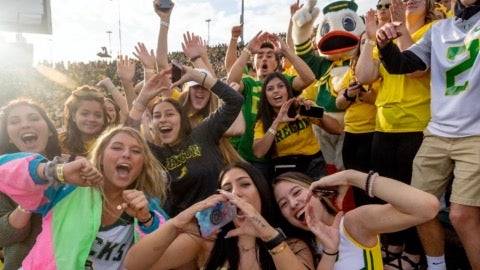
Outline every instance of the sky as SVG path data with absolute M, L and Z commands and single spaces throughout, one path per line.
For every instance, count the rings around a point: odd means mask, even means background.
M 152 0 L 51 0 L 52 26 L 52 35 L 28 34 L 22 34 L 27 42 L 34 44 L 34 64 L 44 60 L 56 62 L 61 60 L 66 61 L 89 61 L 101 59 L 96 55 L 104 45 L 116 57 L 119 53 L 133 57 L 132 53 L 137 42 L 144 42 L 148 48 L 155 49 L 160 19 L 153 9 Z M 181 51 L 182 33 L 188 30 L 201 36 L 212 45 L 229 42 L 231 26 L 239 24 L 241 11 L 241 0 L 172 0 L 176 3 L 171 16 L 169 35 L 169 51 Z M 247 42 L 260 30 L 276 33 L 285 32 L 287 27 L 290 14 L 289 7 L 296 0 L 244 0 L 244 37 Z M 367 9 L 375 5 L 376 1 L 368 0 L 357 0 L 359 14 L 364 14 Z M 15 42 L 15 33 L 0 32 L 0 41 Z M 8 5 L 8 0 L 0 0 L 0 8 L 5 9 L 2 5 Z M 317 7 L 322 8 L 327 2 L 318 0 Z

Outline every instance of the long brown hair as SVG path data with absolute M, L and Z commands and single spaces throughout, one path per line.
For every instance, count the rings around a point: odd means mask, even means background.
M 47 115 L 46 112 L 40 105 L 29 99 L 24 99 L 22 98 L 11 101 L 5 106 L 0 109 L 0 121 L 1 125 L 0 132 L 0 154 L 20 152 L 20 151 L 14 144 L 10 143 L 10 138 L 7 131 L 7 120 L 11 112 L 15 107 L 24 105 L 32 108 L 38 112 L 41 117 L 46 123 L 51 134 L 47 141 L 47 144 L 45 150 L 45 156 L 50 160 L 57 156 L 61 154 L 60 144 L 57 131 L 53 123 Z
M 63 150 L 69 154 L 74 155 L 81 155 L 85 156 L 88 154 L 84 142 L 81 137 L 81 132 L 74 120 L 74 117 L 82 101 L 97 101 L 102 107 L 104 122 L 101 130 L 98 135 L 105 130 L 108 124 L 107 114 L 104 103 L 103 93 L 95 87 L 84 85 L 73 91 L 66 101 L 64 107 L 65 131 L 60 134 L 61 142 Z

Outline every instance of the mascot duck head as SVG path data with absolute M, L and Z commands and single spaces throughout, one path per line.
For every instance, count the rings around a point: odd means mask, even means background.
M 323 15 L 320 20 L 314 42 L 321 56 L 333 61 L 350 58 L 355 52 L 361 34 L 365 29 L 365 25 L 363 19 L 356 13 L 358 6 L 354 1 L 349 1 L 343 0 L 329 3 L 322 10 Z M 296 46 L 300 44 L 304 44 L 310 40 L 313 32 L 313 25 L 316 19 L 320 15 L 320 11 L 316 6 L 318 0 L 307 0 L 303 7 L 296 11 L 292 19 L 293 24 L 292 31 L 292 37 Z M 296 52 L 302 54 L 303 47 Z
M 364 20 L 356 13 L 358 7 L 356 3 L 352 1 L 337 1 L 329 4 L 323 8 L 323 15 L 319 23 L 315 40 L 320 55 L 332 60 L 336 60 L 340 58 L 350 58 L 355 52 L 359 42 L 361 33 L 365 30 Z

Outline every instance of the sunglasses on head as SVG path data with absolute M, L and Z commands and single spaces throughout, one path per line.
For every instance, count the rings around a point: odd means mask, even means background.
M 82 87 L 73 91 L 72 94 L 73 95 L 77 97 L 89 97 L 104 98 L 104 93 L 94 88 Z
M 376 6 L 377 10 L 381 10 L 382 8 L 389 9 L 389 7 L 392 5 L 389 3 L 385 3 L 387 4 L 377 4 Z

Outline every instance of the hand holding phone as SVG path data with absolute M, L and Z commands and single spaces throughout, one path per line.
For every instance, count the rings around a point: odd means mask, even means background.
M 307 110 L 305 106 L 303 104 L 300 108 L 299 114 L 303 116 L 306 116 L 316 118 L 322 118 L 324 113 L 324 108 L 322 107 L 310 106 L 310 109 Z
M 183 74 L 183 66 L 180 64 L 176 62 L 172 61 L 171 63 L 172 65 L 171 82 L 173 83 L 179 80 Z
M 200 232 L 203 237 L 207 237 L 208 236 L 230 222 L 236 217 L 236 206 L 230 203 L 226 202 L 218 202 L 215 206 L 198 212 L 195 214 L 198 224 L 200 228 Z
M 319 197 L 334 197 L 338 196 L 338 191 L 333 189 L 321 188 L 314 188 L 312 191 L 314 196 Z
M 173 6 L 173 2 L 170 0 L 159 0 L 155 6 L 156 9 L 161 11 L 164 12 L 168 12 Z

